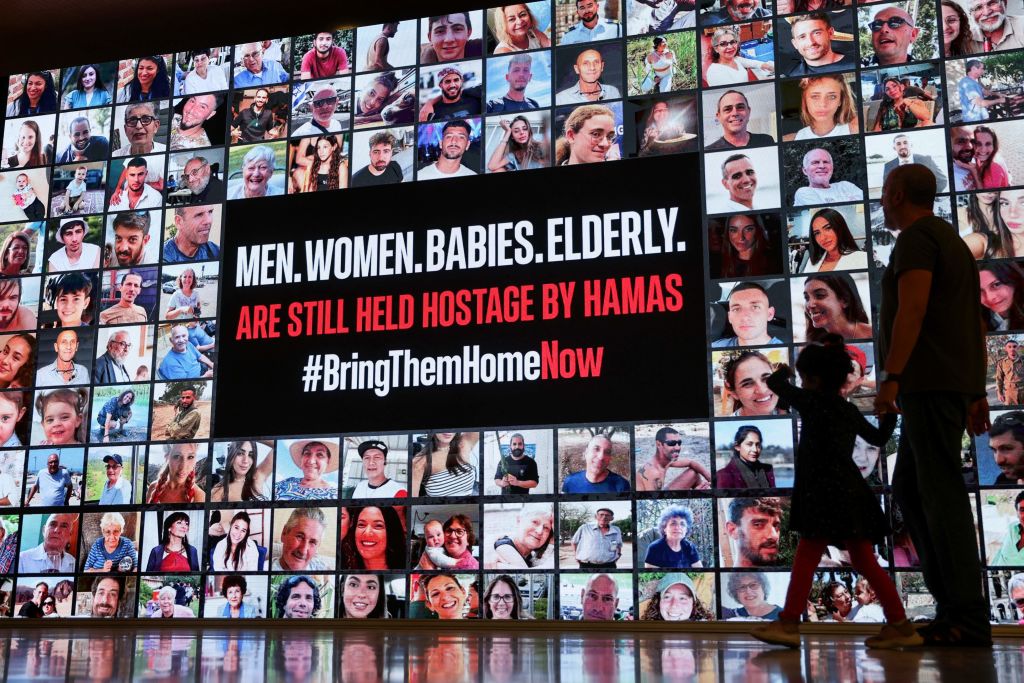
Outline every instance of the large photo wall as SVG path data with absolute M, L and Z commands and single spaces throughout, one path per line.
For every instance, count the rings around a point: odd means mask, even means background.
M 0 617 L 537 619 L 710 621 L 776 618 L 785 595 L 795 542 L 787 527 L 799 417 L 764 384 L 769 373 L 830 332 L 844 336 L 853 366 L 844 394 L 867 414 L 875 392 L 878 284 L 895 240 L 878 202 L 886 175 L 900 163 L 924 163 L 938 178 L 937 214 L 951 221 L 979 262 L 982 306 L 987 316 L 992 433 L 963 443 L 963 471 L 972 501 L 994 623 L 1018 623 L 1024 616 L 1024 358 L 1018 351 L 1024 332 L 1024 152 L 1014 142 L 1024 131 L 1024 5 L 1018 0 L 922 0 L 855 4 L 847 0 L 542 0 L 340 29 L 221 45 L 63 66 L 9 75 L 0 156 Z M 898 434 L 882 449 L 859 442 L 852 455 L 893 526 L 877 557 L 892 573 L 911 617 L 934 616 L 917 555 L 888 490 Z M 882 621 L 880 604 L 839 548 L 821 558 L 806 616 L 813 621 Z

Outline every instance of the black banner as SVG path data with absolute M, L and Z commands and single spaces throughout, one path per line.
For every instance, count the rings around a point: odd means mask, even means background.
M 226 220 L 216 428 L 217 437 L 357 431 L 366 432 L 462 425 L 567 423 L 707 417 L 708 401 L 698 159 L 690 155 L 485 176 L 229 203 Z

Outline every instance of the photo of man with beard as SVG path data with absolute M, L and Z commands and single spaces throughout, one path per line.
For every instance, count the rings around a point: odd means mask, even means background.
M 482 63 L 478 61 L 453 64 L 438 69 L 435 78 L 440 94 L 433 97 L 425 97 L 419 113 L 419 121 L 441 120 L 455 117 L 464 118 L 482 113 L 483 94 L 481 85 L 466 87 L 466 83 L 472 81 L 482 68 Z M 431 90 L 425 89 L 425 94 Z
M 109 224 L 106 242 L 107 247 L 112 248 L 118 267 L 125 268 L 156 261 L 156 251 L 151 246 L 150 230 L 152 217 L 150 211 L 125 211 L 119 212 L 108 218 Z
M 977 28 L 973 28 L 970 53 L 983 53 L 1015 49 L 1024 47 L 1024 25 L 1020 16 L 1007 16 L 1007 0 L 968 0 L 966 9 Z M 960 30 L 966 30 L 965 26 Z
M 762 6 L 761 0 L 719 0 L 720 10 L 705 13 L 701 19 L 703 26 L 711 26 L 741 22 L 755 19 L 768 18 L 772 16 L 772 12 Z
M 785 508 L 789 505 L 788 499 L 773 497 L 739 498 L 720 501 L 720 509 L 724 508 L 725 523 L 721 527 L 725 533 L 721 543 L 722 567 L 765 567 L 778 566 L 781 562 L 780 556 L 782 545 L 787 539 L 782 527 L 782 519 Z
M 187 160 L 181 170 L 179 189 L 168 197 L 168 201 L 171 205 L 218 203 L 223 201 L 225 196 L 224 181 L 217 176 L 217 171 L 222 165 L 221 161 L 223 152 L 219 150 L 208 150 L 202 154 L 197 154 L 189 158 L 183 155 Z M 180 156 L 171 154 L 171 163 L 173 167 Z
M 440 143 L 433 142 L 432 136 L 436 134 L 435 127 L 420 128 L 420 149 L 421 163 L 428 160 L 423 158 L 434 153 L 439 155 L 434 162 L 421 167 L 417 176 L 419 180 L 476 175 L 477 171 L 463 164 L 463 159 L 470 147 L 479 139 L 479 133 L 474 135 L 472 127 L 466 120 L 459 118 L 447 122 L 440 130 Z M 423 142 L 425 133 L 430 144 L 425 146 Z
M 221 103 L 221 97 L 210 94 L 191 96 L 178 101 L 174 108 L 176 113 L 172 116 L 169 145 L 170 151 L 208 147 L 214 144 L 223 144 L 223 116 L 217 117 Z

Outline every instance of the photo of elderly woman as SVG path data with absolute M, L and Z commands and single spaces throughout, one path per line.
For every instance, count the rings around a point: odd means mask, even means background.
M 140 512 L 113 512 L 86 514 L 82 515 L 82 547 L 88 549 L 87 553 L 83 553 L 82 571 L 88 573 L 133 573 L 139 566 L 138 541 L 140 529 Z
M 347 518 L 347 527 L 341 537 L 341 566 L 346 569 L 371 570 L 389 570 L 404 569 L 406 565 L 406 531 L 405 508 L 386 506 L 351 506 L 343 509 L 343 527 Z
M 485 568 L 499 570 L 554 569 L 554 555 L 553 544 L 555 531 L 553 503 L 502 503 L 484 505 L 484 512 L 487 522 L 483 540 L 483 559 Z
M 447 571 L 479 569 L 480 548 L 475 530 L 480 528 L 479 508 L 474 505 L 444 505 L 440 506 L 413 506 L 411 519 L 412 553 L 410 559 L 411 566 L 420 570 L 443 570 Z
M 708 572 L 673 572 L 671 573 L 639 573 L 638 578 L 640 596 L 639 611 L 639 618 L 643 620 L 686 621 L 709 621 L 715 619 L 715 598 L 714 575 Z
M 208 576 L 206 580 L 203 617 L 210 618 L 241 619 L 266 618 L 268 576 L 229 574 L 225 575 Z
M 710 522 L 713 516 L 712 500 L 708 499 L 671 500 L 667 499 L 637 501 L 638 524 L 637 543 L 638 563 L 649 569 L 689 569 L 715 566 L 712 528 Z
M 276 483 L 274 487 L 274 500 L 338 500 L 338 491 L 340 458 L 338 438 L 316 439 L 284 440 L 278 442 L 278 456 L 276 460 Z
M 715 424 L 716 464 L 715 487 L 719 489 L 748 489 L 787 488 L 792 486 L 794 474 L 793 467 L 794 448 L 791 422 L 787 420 L 753 420 L 736 422 L 719 422 Z
M 789 580 L 789 572 L 742 571 L 723 575 L 722 606 L 722 617 L 726 620 L 747 620 L 754 619 L 772 621 L 778 619 L 781 612 Z

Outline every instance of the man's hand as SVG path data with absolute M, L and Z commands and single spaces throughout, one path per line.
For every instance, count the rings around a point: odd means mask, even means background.
M 975 436 L 979 436 L 988 432 L 991 427 L 987 398 L 983 397 L 971 403 L 968 410 L 967 428 L 970 435 Z
M 889 414 L 899 414 L 900 411 L 895 402 L 898 391 L 898 383 L 893 381 L 887 381 L 881 383 L 878 387 L 877 393 L 874 400 L 874 414 L 880 417 Z

